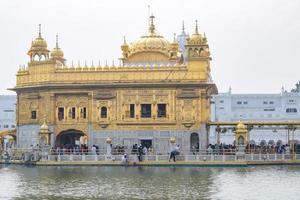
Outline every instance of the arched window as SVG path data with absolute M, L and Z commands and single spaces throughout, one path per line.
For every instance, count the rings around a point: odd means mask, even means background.
M 39 61 L 39 55 L 37 54 L 36 53 L 33 57 L 33 61 Z
M 46 57 L 43 53 L 40 58 L 40 61 L 45 61 L 46 59 Z
M 238 141 L 238 145 L 244 145 L 244 137 L 240 136 L 239 135 Z
M 107 107 L 101 107 L 100 113 L 100 117 L 103 118 L 107 118 Z
M 199 52 L 197 48 L 196 49 L 195 47 L 194 52 L 193 56 L 196 56 L 194 57 L 199 56 Z
M 204 49 L 202 48 L 200 48 L 199 51 L 199 55 L 202 56 L 203 54 Z

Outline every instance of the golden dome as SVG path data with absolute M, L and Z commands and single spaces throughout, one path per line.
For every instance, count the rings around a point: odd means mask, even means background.
M 63 52 L 60 48 L 56 48 L 56 46 L 51 52 L 50 56 L 51 54 L 51 58 L 63 58 L 64 56 Z
M 32 54 L 30 53 L 33 52 L 49 52 L 49 50 L 47 48 L 47 42 L 42 38 L 41 33 L 41 26 L 39 23 L 39 34 L 37 38 L 33 41 L 32 42 L 30 49 L 28 52 L 28 55 Z
M 147 51 L 157 51 L 162 52 L 167 54 L 170 48 L 170 42 L 164 38 L 164 37 L 157 34 L 155 30 L 155 27 L 153 21 L 154 16 L 152 16 L 150 17 L 151 21 L 150 23 L 148 35 L 142 36 L 141 38 L 131 45 L 130 53 L 133 54 L 138 52 Z
M 244 126 L 244 122 L 243 124 L 240 120 L 236 127 L 237 130 L 246 129 L 247 128 L 245 124 Z
M 51 58 L 63 58 L 64 56 L 64 55 L 63 51 L 59 48 L 58 43 L 58 36 L 56 36 L 56 47 L 52 50 L 50 56 L 51 54 Z
M 39 49 L 47 49 L 47 44 L 45 40 L 40 36 L 39 37 L 35 39 L 32 43 L 31 48 L 36 49 L 34 48 Z
M 41 127 L 41 129 L 40 127 L 41 133 L 46 133 L 50 130 L 48 130 L 48 126 L 45 121 L 44 122 Z
M 39 24 L 39 34 L 37 38 L 32 42 L 31 49 L 47 49 L 47 42 L 42 38 L 41 33 L 41 24 Z
M 130 50 L 135 51 L 151 50 L 155 50 L 155 51 L 159 50 L 164 51 L 168 50 L 170 45 L 169 41 L 168 41 L 161 36 L 157 35 L 153 36 L 142 36 L 137 42 L 132 45 L 132 49 Z

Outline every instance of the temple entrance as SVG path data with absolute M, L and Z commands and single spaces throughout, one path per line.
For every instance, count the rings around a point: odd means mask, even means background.
M 192 152 L 199 151 L 199 134 L 194 132 L 194 133 L 191 134 L 190 139 L 190 147 Z
M 63 131 L 59 134 L 57 135 L 56 140 L 56 144 L 57 146 L 72 147 L 79 146 L 83 144 L 87 144 L 87 137 L 82 131 L 70 129 L 70 130 Z
M 151 147 L 152 147 L 152 140 L 150 139 L 141 139 L 140 141 L 142 146 L 147 148 L 147 149 Z

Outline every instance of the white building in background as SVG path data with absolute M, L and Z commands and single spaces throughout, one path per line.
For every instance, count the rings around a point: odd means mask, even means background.
M 16 96 L 14 95 L 0 95 L 0 131 L 4 130 L 8 130 L 16 128 L 16 113 L 15 115 Z
M 300 120 L 300 92 L 287 92 L 282 89 L 281 93 L 275 94 L 232 94 L 231 89 L 226 93 L 220 93 L 213 96 L 211 104 L 211 121 L 223 122 L 250 121 L 291 121 Z M 288 142 L 287 130 L 279 129 L 275 127 L 266 127 L 262 130 L 254 129 L 250 131 L 249 140 L 253 140 L 257 143 L 259 143 L 263 140 L 267 141 L 272 140 L 276 141 L 280 140 L 284 143 Z M 231 144 L 234 140 L 234 134 L 231 129 L 225 133 L 221 133 L 220 141 L 227 144 Z M 214 127 L 212 127 L 210 131 L 210 143 L 216 143 L 217 139 L 217 135 Z M 295 130 L 294 139 L 300 140 L 300 130 Z M 290 138 L 290 140 L 294 138 Z
M 177 41 L 179 45 L 179 47 L 181 54 L 183 60 L 186 61 L 186 56 L 187 54 L 185 46 L 186 44 L 187 38 L 189 38 L 189 34 L 185 32 L 184 22 L 183 21 L 182 28 L 182 32 L 178 35 L 177 36 Z

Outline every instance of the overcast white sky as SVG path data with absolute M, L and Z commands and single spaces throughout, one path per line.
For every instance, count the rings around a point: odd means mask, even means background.
M 226 92 L 231 85 L 233 93 L 278 93 L 283 85 L 289 91 L 300 78 L 300 1 L 296 0 L 196 0 L 172 0 L 168 1 L 156 0 L 111 0 L 107 1 L 91 0 L 50 0 L 46 1 L 38 0 L 0 0 L 0 54 L 1 58 L 0 89 L 0 94 L 8 94 L 7 88 L 12 88 L 15 84 L 15 75 L 20 64 L 26 64 L 29 59 L 26 54 L 32 41 L 38 35 L 38 24 L 42 23 L 42 35 L 47 40 L 50 51 L 55 46 L 55 35 L 59 34 L 59 42 L 69 64 L 73 59 L 76 64 L 78 60 L 97 63 L 99 59 L 104 63 L 106 59 L 111 63 L 114 58 L 115 62 L 121 55 L 120 46 L 123 40 L 123 35 L 126 35 L 128 43 L 134 41 L 147 31 L 147 5 L 151 5 L 151 12 L 156 16 L 155 23 L 159 33 L 171 40 L 174 32 L 180 33 L 183 19 L 186 25 L 186 30 L 191 34 L 194 30 L 194 20 L 198 19 L 199 29 L 207 35 L 213 59 L 211 65 L 213 79 L 217 85 L 220 92 Z

